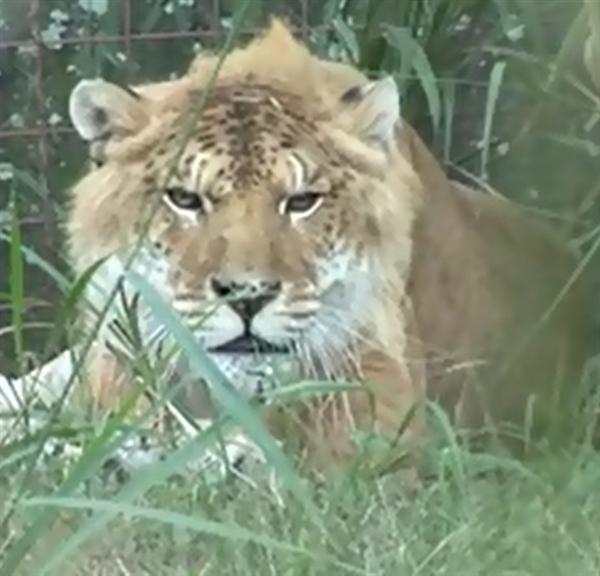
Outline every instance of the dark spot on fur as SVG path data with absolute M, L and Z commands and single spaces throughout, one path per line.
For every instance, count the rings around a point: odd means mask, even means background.
M 215 137 L 213 137 L 199 142 L 200 146 L 200 150 L 204 151 L 212 149 L 215 147 L 217 142 Z
M 279 120 L 278 116 L 273 112 L 269 110 L 270 111 L 266 111 L 264 115 L 264 119 L 265 123 L 271 127 L 277 125 Z
M 365 225 L 367 235 L 372 242 L 378 242 L 381 238 L 381 231 L 379 227 L 375 218 L 372 216 L 367 218 Z
M 213 192 L 215 200 L 219 197 L 220 197 L 224 196 L 225 192 L 225 186 L 222 184 L 218 184 L 213 188 Z
M 259 143 L 254 143 L 250 148 L 250 152 L 255 156 L 257 160 L 262 161 L 264 161 L 265 157 L 265 151 L 263 146 Z
M 198 132 L 195 137 L 196 141 L 201 142 L 211 139 L 214 139 L 216 136 L 214 130 L 210 129 L 212 130 L 203 130 Z
M 238 126 L 231 124 L 225 129 L 224 134 L 227 136 L 233 136 L 237 134 L 238 130 Z
M 226 116 L 227 120 L 236 120 L 236 116 L 234 111 L 230 108 L 228 108 L 225 113 L 225 118 Z

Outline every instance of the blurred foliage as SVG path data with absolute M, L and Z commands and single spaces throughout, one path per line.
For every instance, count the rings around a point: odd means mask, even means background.
M 420 131 L 455 177 L 490 185 L 509 197 L 535 209 L 584 250 L 589 245 L 599 221 L 600 100 L 583 65 L 583 44 L 590 30 L 580 1 L 482 0 L 254 0 L 240 40 L 248 37 L 274 13 L 285 15 L 320 55 L 352 62 L 374 75 L 392 73 L 401 87 L 403 116 Z M 97 75 L 127 83 L 163 78 L 182 72 L 197 51 L 218 47 L 230 23 L 236 0 L 132 0 L 128 14 L 125 0 L 0 0 L 0 42 L 10 42 L 0 48 L 0 131 L 45 126 L 58 129 L 44 139 L 25 137 L 0 139 L 0 229 L 7 221 L 10 192 L 16 192 L 24 242 L 59 269 L 67 270 L 60 231 L 67 189 L 82 169 L 85 151 L 75 137 L 68 133 L 67 98 L 77 79 Z M 27 265 L 25 272 L 25 328 L 30 320 L 51 320 L 55 289 L 48 276 Z M 8 290 L 8 248 L 4 242 L 0 249 L 0 295 Z M 35 349 L 43 334 L 25 332 L 27 347 Z M 10 337 L 0 343 L 5 352 L 4 368 L 10 367 Z M 130 43 L 118 39 L 129 21 L 132 37 Z M 0 327 L 10 325 L 10 313 L 3 314 L 0 301 Z M 31 40 L 37 36 L 44 45 L 40 53 Z M 181 31 L 188 37 L 171 37 Z M 152 33 L 151 40 L 138 37 Z

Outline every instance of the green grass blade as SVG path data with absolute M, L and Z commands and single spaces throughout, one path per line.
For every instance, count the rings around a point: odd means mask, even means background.
M 341 44 L 349 58 L 350 62 L 355 65 L 358 63 L 360 56 L 360 49 L 355 31 L 341 18 L 338 17 L 333 19 L 333 27 L 339 39 Z
M 427 406 L 440 428 L 449 447 L 448 454 L 450 457 L 449 465 L 453 473 L 454 479 L 458 488 L 464 497 L 465 493 L 467 476 L 462 451 L 457 438 L 456 433 L 445 411 L 439 405 L 434 402 L 427 402 Z
M 448 80 L 442 89 L 444 107 L 444 144 L 443 148 L 444 152 L 444 161 L 447 165 L 451 161 L 452 155 L 452 146 L 453 128 L 456 99 L 456 83 Z
M 31 446 L 14 452 L 8 456 L 0 459 L 0 471 L 13 465 L 21 461 L 29 455 L 31 455 L 35 450 L 35 446 Z
M 38 268 L 49 276 L 56 284 L 59 289 L 64 292 L 68 291 L 70 287 L 70 280 L 52 264 L 41 256 L 33 249 L 22 244 L 20 247 L 22 257 L 27 265 L 33 266 Z M 10 235 L 0 233 L 0 240 L 11 244 L 11 239 Z
M 482 148 L 481 155 L 481 164 L 480 175 L 484 180 L 488 180 L 488 166 L 493 120 L 506 66 L 506 62 L 500 61 L 494 64 L 491 72 L 485 111 L 484 128 L 481 144 Z
M 350 391 L 368 393 L 368 387 L 363 383 L 340 382 L 300 381 L 289 384 L 264 392 L 263 397 L 268 401 L 273 400 L 286 403 L 298 402 L 310 398 L 317 396 Z
M 412 36 L 409 30 L 405 28 L 387 25 L 382 26 L 384 37 L 390 46 L 398 50 L 402 58 L 407 60 L 408 65 L 414 69 L 417 75 L 422 88 L 427 100 L 433 126 L 436 133 L 439 126 L 441 118 L 441 101 L 437 84 L 437 80 L 426 53 L 421 46 Z
M 101 259 L 88 268 L 75 282 L 66 295 L 65 299 L 61 303 L 60 308 L 55 318 L 55 326 L 48 338 L 47 342 L 45 356 L 54 349 L 60 338 L 64 333 L 70 321 L 78 311 L 80 302 L 84 298 L 86 288 L 96 272 L 104 263 L 106 259 Z
M 9 275 L 10 281 L 11 309 L 15 353 L 18 361 L 21 361 L 24 349 L 23 344 L 23 314 L 24 308 L 23 263 L 21 251 L 22 245 L 18 212 L 15 189 L 13 187 L 11 202 L 10 256 L 10 271 Z

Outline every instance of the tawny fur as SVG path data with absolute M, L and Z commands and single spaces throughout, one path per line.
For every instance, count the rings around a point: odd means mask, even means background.
M 372 148 L 355 136 L 363 123 L 360 110 L 342 104 L 340 98 L 348 89 L 368 83 L 365 75 L 348 66 L 319 60 L 298 43 L 281 23 L 275 21 L 265 36 L 230 54 L 219 71 L 216 87 L 243 83 L 264 85 L 296 100 L 299 112 L 310 114 L 321 137 L 351 160 L 374 190 L 370 197 L 348 185 L 345 191 L 356 203 L 367 202 L 364 208 L 371 217 L 368 228 L 347 222 L 335 232 L 346 241 L 376 248 L 376 273 L 380 276 L 379 295 L 368 310 L 353 376 L 372 384 L 376 394 L 373 404 L 362 394 L 350 394 L 350 406 L 339 424 L 330 420 L 323 425 L 336 453 L 346 453 L 348 431 L 356 422 L 393 435 L 409 409 L 427 397 L 440 401 L 457 423 L 470 427 L 507 422 L 522 423 L 531 393 L 543 413 L 562 408 L 578 383 L 590 341 L 591 327 L 586 312 L 588 294 L 582 280 L 567 291 L 546 321 L 515 358 L 511 352 L 550 307 L 577 267 L 577 259 L 544 229 L 507 202 L 450 182 L 410 127 L 398 124 L 394 143 L 384 152 Z M 133 244 L 139 232 L 139 216 L 147 211 L 148 198 L 138 191 L 143 188 L 144 168 L 183 109 L 190 111 L 215 73 L 218 57 L 200 56 L 182 79 L 135 88 L 141 97 L 131 114 L 122 113 L 112 131 L 120 135 L 102 144 L 106 164 L 83 178 L 75 187 L 69 229 L 72 257 L 79 272 L 98 260 Z M 260 269 L 302 261 L 309 253 L 299 238 L 289 235 L 280 258 L 267 263 L 259 258 L 280 229 L 272 220 L 276 213 L 256 211 L 251 222 L 241 217 L 229 241 Z M 211 252 L 190 265 L 190 246 L 202 254 L 202 245 L 219 246 L 214 238 L 172 238 L 171 251 L 180 251 L 178 259 L 188 276 L 210 265 Z M 123 392 L 121 378 L 106 378 L 107 370 L 95 369 L 97 402 L 107 407 L 117 403 Z M 268 270 L 274 274 L 300 280 L 302 268 Z M 414 438 L 423 434 L 423 422 L 418 416 L 409 431 Z M 150 231 L 158 238 L 160 226 L 169 228 L 167 215 Z M 172 150 L 155 160 L 158 165 L 173 158 L 175 143 Z

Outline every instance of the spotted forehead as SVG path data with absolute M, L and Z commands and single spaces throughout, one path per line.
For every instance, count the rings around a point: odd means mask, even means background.
M 276 164 L 282 150 L 291 150 L 308 140 L 315 141 L 316 119 L 302 110 L 299 99 L 268 87 L 248 85 L 216 87 L 195 120 L 193 130 L 188 131 L 188 139 L 180 162 L 183 177 L 198 169 L 203 169 L 210 159 L 220 165 L 218 176 L 219 181 L 238 186 L 252 186 L 271 178 Z M 175 128 L 177 132 L 185 129 L 185 122 L 189 125 L 191 112 L 187 112 L 181 119 L 181 125 Z

